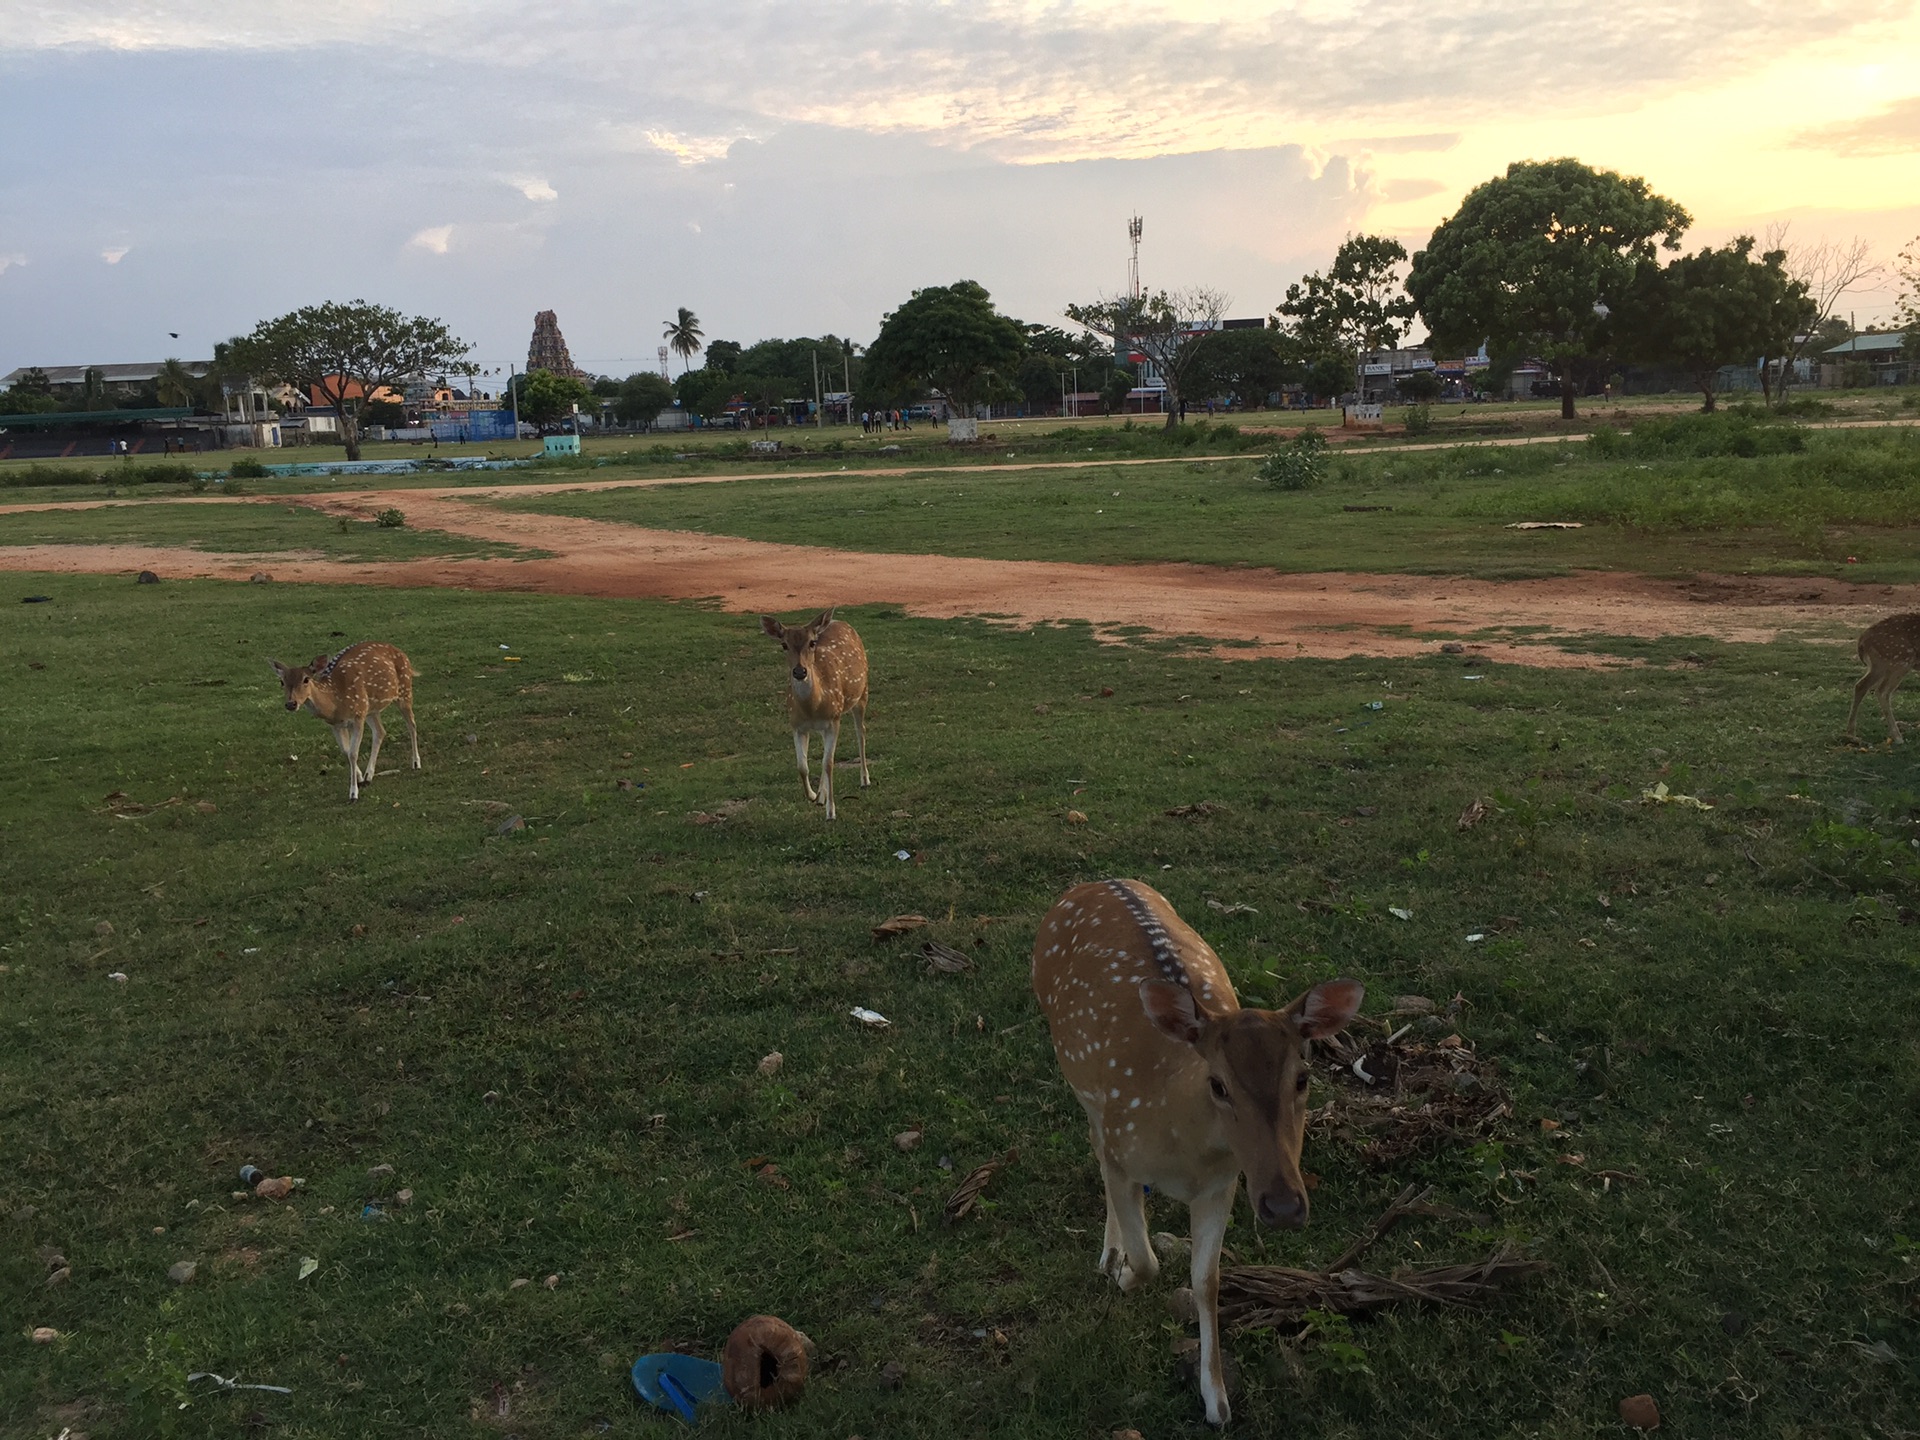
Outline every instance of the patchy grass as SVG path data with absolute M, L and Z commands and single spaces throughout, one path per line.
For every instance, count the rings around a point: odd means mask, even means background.
M 0 913 L 0 1215 L 0 1430 L 17 1435 L 224 1435 L 257 1423 L 280 1435 L 666 1433 L 632 1403 L 626 1365 L 669 1340 L 711 1353 L 745 1314 L 772 1310 L 812 1333 L 829 1361 L 799 1408 L 750 1428 L 777 1435 L 1202 1433 L 1197 1393 L 1173 1373 L 1165 1290 L 1122 1299 L 1092 1272 L 1101 1198 L 1077 1105 L 1059 1083 L 1025 976 L 1033 927 L 1055 894 L 1082 878 L 1145 876 L 1214 942 L 1246 996 L 1266 1002 L 1336 973 L 1365 979 L 1375 1015 L 1401 992 L 1461 999 L 1460 1031 L 1504 1068 L 1518 1111 L 1497 1143 L 1368 1168 L 1344 1141 L 1312 1142 L 1316 1217 L 1303 1234 L 1256 1233 L 1242 1205 L 1228 1243 L 1244 1261 L 1325 1262 L 1411 1179 L 1492 1218 L 1486 1233 L 1425 1221 L 1390 1237 L 1372 1263 L 1465 1259 L 1504 1235 L 1552 1262 L 1549 1277 L 1490 1312 L 1421 1312 L 1235 1341 L 1245 1434 L 1607 1434 L 1621 1396 L 1650 1390 L 1675 1433 L 1798 1437 L 1901 1432 L 1920 1408 L 1920 1053 L 1913 1034 L 1919 752 L 1839 744 L 1850 667 L 1828 647 L 1692 647 L 1701 663 L 1599 674 L 1471 668 L 1450 661 L 1235 662 L 1097 644 L 1078 626 L 1032 631 L 854 613 L 874 661 L 874 790 L 848 793 L 835 827 L 799 799 L 772 655 L 744 617 L 662 605 L 483 594 L 30 578 L 54 603 L 19 611 L 0 639 L 10 723 L 0 744 L 6 886 Z M 333 648 L 349 637 L 396 641 L 416 662 L 426 770 L 382 773 L 355 807 L 323 726 L 285 713 L 263 659 Z M 876 946 L 868 927 L 905 910 L 978 961 L 971 974 L 927 977 L 906 941 Z M 959 1228 L 935 1218 L 954 1175 L 1017 1144 L 1021 1157 Z M 240 1164 L 306 1180 L 289 1204 L 231 1199 Z M 293 1388 L 181 1401 L 191 1369 Z M 1715 808 L 1641 802 L 1656 781 Z M 1603 1190 L 1583 1174 L 1603 1167 L 1639 1177 Z M 887 1032 L 859 1028 L 854 1004 L 889 1015 Z M 903 1155 L 889 1137 L 913 1124 L 927 1142 Z M 1492 813 L 1466 832 L 1455 819 L 1476 798 Z M 73 1271 L 50 1289 L 43 1245 Z
M 149 503 L 105 506 L 84 510 L 53 510 L 0 513 L 0 546 L 52 544 L 116 544 L 184 546 L 208 552 L 270 553 L 297 552 L 343 561 L 403 560 L 417 558 L 531 558 L 543 552 L 443 532 L 333 516 L 306 506 L 263 502 L 242 504 Z
M 1328 482 L 1306 492 L 1280 492 L 1258 481 L 1253 460 L 995 474 L 991 467 L 900 476 L 830 476 L 533 496 L 498 502 L 512 508 L 861 550 L 1114 563 L 1180 561 L 1304 572 L 1331 570 L 1442 572 L 1511 579 L 1593 567 L 1675 575 L 1701 571 L 1833 575 L 1877 582 L 1920 580 L 1920 435 L 1905 429 L 1823 432 L 1748 426 L 1792 436 L 1804 449 L 1758 457 L 1664 453 L 1654 441 L 1477 449 L 1461 447 L 1333 458 Z M 1582 530 L 1518 531 L 1507 525 L 1526 520 L 1578 520 Z M 1698 427 L 1667 421 L 1690 446 Z

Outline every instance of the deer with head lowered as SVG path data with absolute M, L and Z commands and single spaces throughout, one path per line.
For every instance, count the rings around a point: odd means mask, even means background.
M 1062 1073 L 1086 1111 L 1106 1194 L 1105 1235 L 1096 1267 L 1128 1293 L 1156 1276 L 1159 1265 L 1148 1238 L 1144 1186 L 1188 1204 L 1191 1222 L 1191 1285 L 1201 1320 L 1200 1383 L 1208 1423 L 1221 1426 L 1231 1417 L 1219 1340 L 1219 1255 L 1243 1172 L 1255 1215 L 1264 1224 L 1298 1228 L 1308 1221 L 1308 1198 L 1299 1165 L 1307 1111 L 1306 1041 L 1334 1034 L 1353 1020 L 1365 992 L 1357 981 L 1338 979 L 1315 984 L 1282 1010 L 1242 1009 L 1220 958 L 1156 890 L 1134 880 L 1109 880 L 1076 886 L 1060 898 L 1042 921 L 1034 946 L 1032 978 Z
M 1892 705 L 1893 694 L 1907 674 L 1920 660 L 1920 613 L 1901 613 L 1880 620 L 1863 632 L 1857 644 L 1857 657 L 1868 665 L 1868 672 L 1856 683 L 1846 731 L 1849 740 L 1855 737 L 1858 711 L 1869 689 L 1877 692 L 1891 743 L 1900 744 L 1901 736 Z
M 868 681 L 867 657 L 859 637 L 851 625 L 835 618 L 831 607 L 803 625 L 787 626 L 771 615 L 760 616 L 763 632 L 780 642 L 789 670 L 788 702 L 797 763 L 809 801 L 824 804 L 827 820 L 836 819 L 834 768 L 841 717 L 851 714 L 859 744 L 860 787 L 870 786 L 865 740 Z M 816 731 L 822 736 L 822 777 L 817 792 L 809 773 L 811 737 Z
M 412 705 L 412 681 L 416 676 L 406 655 L 394 646 L 376 642 L 363 642 L 349 646 L 331 657 L 319 656 L 305 665 L 288 667 L 273 659 L 268 662 L 284 685 L 286 710 L 293 712 L 304 706 L 329 725 L 349 763 L 349 800 L 358 800 L 361 784 L 374 778 L 384 733 L 381 717 L 387 707 L 398 703 L 407 723 L 413 769 L 422 768 Z M 363 734 L 370 729 L 372 744 L 364 770 L 358 760 Z

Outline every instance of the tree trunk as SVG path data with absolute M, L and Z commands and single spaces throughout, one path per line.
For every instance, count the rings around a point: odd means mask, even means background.
M 1576 406 L 1575 383 L 1572 367 L 1563 370 L 1561 377 L 1561 419 L 1570 421 L 1578 418 Z
M 1771 357 L 1761 356 L 1760 373 L 1761 386 L 1763 393 L 1763 405 L 1767 408 L 1771 408 L 1773 403 L 1771 368 Z
M 1716 394 L 1710 381 L 1702 385 L 1704 398 L 1703 413 L 1711 414 L 1716 412 Z
M 356 416 L 352 413 L 346 403 L 342 402 L 339 407 L 341 433 L 345 447 L 346 459 L 350 462 L 358 462 L 361 458 L 360 441 Z
M 1179 401 L 1177 392 L 1172 386 L 1168 386 L 1162 391 L 1163 403 L 1167 407 L 1166 418 L 1163 429 L 1168 430 L 1174 430 L 1179 422 Z

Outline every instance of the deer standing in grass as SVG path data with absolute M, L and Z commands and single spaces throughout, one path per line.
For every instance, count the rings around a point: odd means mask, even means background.
M 1863 632 L 1857 645 L 1857 657 L 1868 665 L 1868 672 L 1856 683 L 1846 731 L 1848 739 L 1855 738 L 1857 717 L 1862 701 L 1870 689 L 1877 691 L 1891 743 L 1900 743 L 1901 735 L 1893 710 L 1892 697 L 1905 676 L 1920 660 L 1920 613 L 1902 613 L 1880 620 Z
M 865 743 L 868 673 L 866 653 L 856 632 L 847 622 L 836 620 L 831 606 L 805 625 L 787 626 L 769 614 L 760 616 L 763 631 L 781 643 L 790 668 L 788 699 L 797 763 L 809 801 L 823 803 L 828 821 L 836 819 L 834 765 L 841 717 L 852 715 L 859 745 L 860 787 L 871 786 Z M 821 733 L 823 753 L 821 780 L 817 792 L 809 773 L 811 734 Z
M 349 801 L 357 801 L 361 784 L 374 778 L 384 733 L 381 717 L 388 705 L 399 704 L 406 719 L 413 769 L 422 768 L 412 705 L 412 681 L 416 676 L 406 655 L 396 647 L 378 641 L 353 644 L 329 658 L 321 655 L 305 666 L 288 667 L 269 659 L 284 688 L 286 710 L 297 711 L 304 705 L 331 727 L 349 763 Z M 369 729 L 372 735 L 371 749 L 363 772 L 358 760 L 363 734 Z
M 1299 1164 L 1308 1105 L 1305 1042 L 1333 1034 L 1351 1022 L 1365 993 L 1360 983 L 1339 978 L 1313 986 L 1281 1011 L 1242 1009 L 1220 958 L 1157 891 L 1138 881 L 1109 880 L 1079 885 L 1062 896 L 1043 919 L 1034 945 L 1032 978 L 1061 1070 L 1086 1112 L 1106 1194 L 1106 1231 L 1096 1268 L 1129 1293 L 1157 1275 L 1159 1265 L 1148 1238 L 1143 1185 L 1188 1204 L 1191 1222 L 1191 1284 L 1201 1320 L 1200 1383 L 1208 1423 L 1221 1426 L 1231 1417 L 1219 1341 L 1219 1256 L 1242 1172 L 1254 1211 L 1261 1223 L 1296 1228 L 1307 1223 L 1308 1202 Z

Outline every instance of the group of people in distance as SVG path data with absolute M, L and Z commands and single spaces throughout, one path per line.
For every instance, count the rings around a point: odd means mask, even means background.
M 890 429 L 895 430 L 911 430 L 910 417 L 905 410 L 898 409 L 862 411 L 860 417 L 863 433 L 875 433 Z

